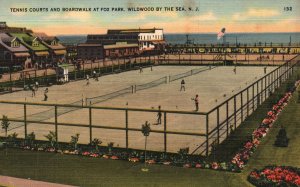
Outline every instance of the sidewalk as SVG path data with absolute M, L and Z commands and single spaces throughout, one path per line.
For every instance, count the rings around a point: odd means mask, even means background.
M 0 176 L 0 186 L 17 187 L 70 187 L 72 186 L 59 184 L 54 183 L 50 183 L 46 182 L 38 181 L 27 179 L 16 178 L 12 177 L 4 176 Z

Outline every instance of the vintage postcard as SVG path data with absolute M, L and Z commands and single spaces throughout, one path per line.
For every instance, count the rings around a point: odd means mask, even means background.
M 300 83 L 300 0 L 294 0 L 159 0 L 88 0 L 84 1 L 72 0 L 0 0 L 0 186 L 28 187 L 33 186 L 194 186 L 229 186 L 300 186 L 300 93 L 299 89 Z

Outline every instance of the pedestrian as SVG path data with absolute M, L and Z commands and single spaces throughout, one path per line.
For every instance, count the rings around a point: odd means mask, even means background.
M 144 72 L 143 71 L 143 69 L 141 65 L 140 67 L 140 73 Z
M 29 89 L 30 89 L 32 93 L 32 97 L 36 96 L 35 95 L 35 91 L 34 87 L 30 84 L 29 85 Z
M 48 89 L 47 87 L 44 91 L 44 101 L 47 101 L 48 97 Z
M 158 106 L 157 120 L 157 123 L 158 125 L 161 124 L 161 116 L 162 118 L 161 106 Z
M 233 70 L 234 74 L 236 74 L 236 65 Z
M 180 91 L 184 90 L 185 92 L 185 83 L 184 79 L 182 79 L 181 84 L 181 86 Z
M 87 83 L 86 81 L 86 86 L 88 86 L 90 84 L 89 79 L 89 75 L 86 75 L 86 79 Z
M 264 73 L 265 75 L 267 71 L 267 67 L 264 67 Z
M 36 91 L 38 91 L 39 85 L 38 81 L 35 82 L 35 87 Z
M 195 111 L 198 111 L 199 109 L 199 101 L 198 94 L 195 96 L 196 97 L 191 99 L 194 100 L 195 104 Z
M 93 74 L 93 78 L 96 79 L 96 71 L 94 69 Z
M 153 71 L 153 66 L 151 64 L 151 71 Z

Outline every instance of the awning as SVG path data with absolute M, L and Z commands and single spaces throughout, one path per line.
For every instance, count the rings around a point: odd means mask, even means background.
M 55 55 L 65 55 L 67 53 L 66 50 L 54 50 Z
M 154 41 L 151 43 L 156 44 L 165 44 L 167 42 L 163 41 Z
M 28 57 L 31 55 L 29 53 L 25 52 L 21 53 L 14 53 L 14 56 L 17 57 Z
M 46 51 L 42 51 L 44 52 L 35 52 L 35 55 L 38 56 L 48 56 L 50 54 Z
M 58 64 L 58 67 L 65 68 L 69 67 L 69 64 Z

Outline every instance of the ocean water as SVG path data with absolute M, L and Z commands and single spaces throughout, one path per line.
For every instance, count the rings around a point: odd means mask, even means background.
M 252 44 L 261 42 L 262 44 L 267 43 L 271 43 L 275 44 L 280 43 L 290 43 L 290 39 L 292 43 L 300 43 L 300 32 L 295 33 L 234 33 L 226 34 L 224 39 L 226 43 L 232 44 L 239 43 L 243 43 Z M 197 44 L 209 44 L 224 43 L 223 39 L 217 40 L 217 33 L 211 34 L 189 34 L 189 39 L 193 42 Z M 63 43 L 73 43 L 71 44 L 84 43 L 86 40 L 86 35 L 65 35 L 63 36 L 57 36 L 61 41 Z M 165 34 L 166 42 L 172 44 L 184 44 L 186 41 L 186 34 Z

